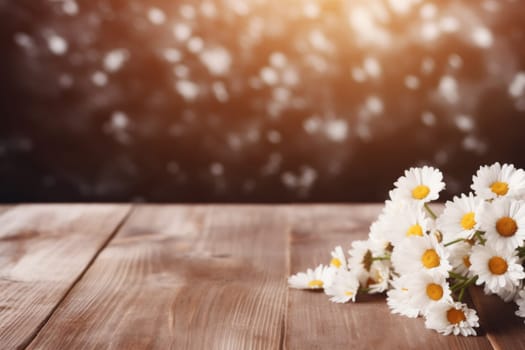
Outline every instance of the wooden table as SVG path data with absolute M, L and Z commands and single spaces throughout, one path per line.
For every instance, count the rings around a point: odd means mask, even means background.
M 365 238 L 370 223 L 380 211 L 380 205 L 299 205 L 295 206 L 243 205 L 63 205 L 23 205 L 0 208 L 0 349 L 28 348 L 33 349 L 291 349 L 525 349 L 525 327 L 522 321 L 513 315 L 514 305 L 501 302 L 498 298 L 483 296 L 478 289 L 471 290 L 471 300 L 479 312 L 483 327 L 480 336 L 467 338 L 440 335 L 425 328 L 423 319 L 410 319 L 390 314 L 383 296 L 364 296 L 355 304 L 332 304 L 323 293 L 288 290 L 286 280 L 288 275 L 328 261 L 331 248 L 339 244 L 348 249 L 352 240 Z

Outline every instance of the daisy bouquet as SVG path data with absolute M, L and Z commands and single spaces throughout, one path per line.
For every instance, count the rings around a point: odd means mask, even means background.
M 482 285 L 486 294 L 496 294 L 506 301 L 513 301 L 518 305 L 517 316 L 525 317 L 524 261 L 525 251 L 525 171 L 508 164 L 496 163 L 490 166 L 482 166 L 473 177 L 472 193 L 460 195 L 447 202 L 441 215 L 437 216 L 428 204 L 438 199 L 440 193 L 445 187 L 442 173 L 433 167 L 410 168 L 395 182 L 383 209 L 377 220 L 371 225 L 367 241 L 353 241 L 347 255 L 339 245 L 332 251 L 329 263 L 291 276 L 288 280 L 290 287 L 302 289 L 322 289 L 332 302 L 341 303 L 354 302 L 360 293 L 386 293 L 388 306 L 393 313 L 411 317 L 424 317 L 426 327 L 447 335 L 451 334 L 467 336 L 476 335 L 476 329 L 479 325 L 476 311 L 463 302 L 466 290 L 473 285 Z

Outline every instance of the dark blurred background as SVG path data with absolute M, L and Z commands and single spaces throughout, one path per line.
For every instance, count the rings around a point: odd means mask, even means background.
M 525 123 L 525 2 L 506 0 L 465 1 L 377 0 L 0 0 L 0 202 L 46 201 L 263 202 L 316 201 L 383 201 L 394 180 L 409 166 L 428 164 L 439 167 L 445 174 L 448 198 L 469 188 L 473 172 L 481 165 L 503 160 L 524 168 L 523 136 Z

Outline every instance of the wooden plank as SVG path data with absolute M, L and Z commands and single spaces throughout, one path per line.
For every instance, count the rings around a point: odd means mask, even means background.
M 129 210 L 129 206 L 103 205 L 22 205 L 1 214 L 0 220 L 0 349 L 23 348 L 34 336 L 98 252 L 106 243 Z
M 487 349 L 492 348 L 486 338 L 482 336 L 467 338 L 441 335 L 425 328 L 423 318 L 411 319 L 390 313 L 384 296 L 378 295 L 359 298 L 357 303 L 343 304 L 331 303 L 323 293 L 290 290 L 288 301 L 288 312 L 286 320 L 286 329 L 285 348 L 290 349 Z M 328 263 L 331 249 L 337 245 L 342 245 L 346 251 L 354 239 L 366 239 L 370 223 L 374 220 L 380 211 L 380 205 L 355 205 L 353 206 L 320 206 L 302 207 L 294 212 L 295 219 L 292 227 L 291 260 L 292 273 L 303 271 L 320 263 Z
M 525 349 L 525 337 L 523 319 L 515 316 L 514 312 L 518 308 L 514 302 L 506 303 L 497 296 L 493 295 L 485 296 L 481 287 L 474 287 L 469 290 L 474 304 L 478 312 L 480 319 L 480 323 L 485 332 L 487 337 L 495 349 Z
M 288 225 L 283 211 L 270 206 L 143 206 L 135 210 L 120 232 L 102 253 L 56 311 L 28 349 L 80 349 L 85 348 L 126 349 L 276 349 L 281 347 L 286 300 L 287 248 Z

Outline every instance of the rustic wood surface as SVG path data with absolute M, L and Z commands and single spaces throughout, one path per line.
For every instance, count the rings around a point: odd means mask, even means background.
M 22 205 L 2 213 L 0 219 L 0 349 L 23 348 L 31 341 L 94 258 L 107 242 L 129 210 L 129 206 L 93 205 Z
M 291 274 L 330 260 L 329 252 L 336 244 L 348 249 L 352 241 L 366 238 L 369 226 L 380 211 L 380 205 L 296 205 L 280 206 L 258 205 L 19 205 L 0 209 L 0 349 L 308 349 L 525 349 L 525 326 L 522 320 L 513 315 L 515 307 L 491 296 L 484 296 L 478 288 L 471 289 L 471 299 L 479 313 L 483 325 L 479 336 L 466 338 L 440 335 L 425 328 L 423 319 L 411 319 L 391 314 L 382 295 L 361 297 L 356 304 L 333 304 L 322 293 L 288 290 L 285 279 Z
M 138 208 L 122 229 L 60 306 L 29 348 L 70 349 L 95 348 L 134 349 L 144 348 L 245 349 L 274 349 L 280 346 L 285 310 L 287 263 L 287 223 L 283 214 L 269 207 L 147 207 Z M 64 337 L 52 336 L 58 332 L 66 333 Z

